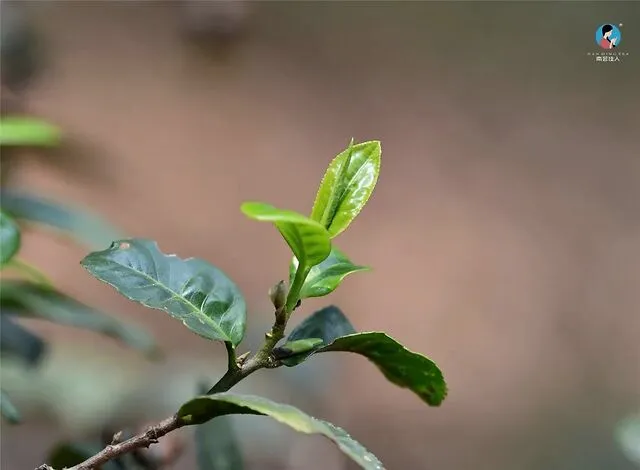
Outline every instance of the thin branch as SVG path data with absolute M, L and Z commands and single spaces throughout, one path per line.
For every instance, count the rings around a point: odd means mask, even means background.
M 139 448 L 148 447 L 152 444 L 157 443 L 159 438 L 187 424 L 180 418 L 176 415 L 174 415 L 149 428 L 144 432 L 118 444 L 110 445 L 95 455 L 80 464 L 70 468 L 67 470 L 91 470 L 98 467 L 115 458 Z
M 276 314 L 276 320 L 270 332 L 265 335 L 265 342 L 262 348 L 252 357 L 246 360 L 240 365 L 237 360 L 234 348 L 230 344 L 226 343 L 229 360 L 229 368 L 225 374 L 206 394 L 218 393 L 227 391 L 250 374 L 262 368 L 271 368 L 279 366 L 272 355 L 273 348 L 284 336 L 286 325 L 286 316 Z M 144 432 L 122 442 L 109 445 L 101 451 L 83 462 L 66 470 L 93 470 L 111 460 L 140 448 L 147 447 L 158 442 L 159 438 L 190 423 L 176 414 L 149 428 Z M 46 465 L 42 465 L 35 470 L 54 470 Z

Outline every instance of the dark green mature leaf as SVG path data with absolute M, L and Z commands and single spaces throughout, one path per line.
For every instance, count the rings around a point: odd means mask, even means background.
M 54 125 L 38 119 L 29 117 L 11 116 L 0 119 L 0 146 L 53 147 L 59 145 L 61 140 L 61 131 Z
M 365 356 L 377 366 L 389 381 L 401 387 L 410 389 L 431 406 L 439 406 L 447 395 L 447 387 L 440 370 L 435 363 L 424 356 L 409 350 L 384 333 L 376 332 L 356 333 L 352 325 L 340 309 L 334 306 L 328 306 L 316 312 L 306 319 L 291 332 L 283 346 L 273 352 L 284 365 L 291 367 L 299 364 L 315 353 L 336 351 L 351 352 Z M 323 341 L 301 353 L 297 353 L 287 346 L 291 343 L 306 339 L 314 340 L 318 338 Z
M 5 420 L 11 424 L 19 424 L 21 421 L 21 417 L 19 412 L 10 400 L 8 396 L 4 391 L 5 390 L 0 390 L 0 413 Z
M 184 404 L 177 413 L 181 417 L 188 417 L 190 424 L 201 424 L 219 416 L 234 414 L 247 414 L 268 416 L 300 432 L 308 434 L 321 434 L 331 440 L 348 456 L 366 470 L 383 470 L 383 464 L 360 444 L 354 440 L 342 429 L 330 423 L 310 416 L 298 409 L 289 405 L 276 403 L 263 397 L 225 393 L 216 394 L 197 397 Z
M 272 222 L 276 226 L 298 260 L 305 265 L 310 267 L 320 263 L 331 253 L 331 243 L 327 231 L 318 223 L 300 214 L 293 211 L 278 209 L 268 204 L 257 202 L 244 202 L 241 207 L 242 212 L 249 217 L 261 221 Z
M 12 320 L 11 315 L 7 310 L 3 304 L 0 314 L 0 355 L 19 359 L 31 366 L 36 365 L 42 358 L 46 350 L 46 346 L 43 340 L 39 337 Z
M 0 266 L 5 265 L 18 251 L 20 247 L 21 237 L 19 227 L 11 217 L 3 211 L 0 211 Z
M 2 203 L 2 208 L 17 219 L 38 224 L 42 224 L 67 233 L 78 241 L 93 249 L 97 249 L 123 237 L 122 233 L 112 227 L 99 217 L 70 206 L 64 206 L 52 201 L 35 196 L 20 192 L 5 189 L 0 192 L 0 199 Z
M 194 258 L 182 259 L 174 255 L 165 255 L 159 249 L 155 241 L 143 239 L 128 239 L 114 242 L 108 249 L 90 254 L 81 261 L 82 266 L 98 279 L 112 286 L 122 295 L 147 307 L 164 311 L 180 321 L 192 331 L 206 339 L 229 342 L 236 346 L 243 338 L 246 327 L 246 303 L 238 288 L 222 271 L 205 261 Z
M 339 250 L 333 245 L 330 255 L 321 263 L 311 268 L 300 292 L 300 299 L 315 297 L 325 296 L 334 291 L 341 283 L 346 276 L 352 273 L 369 270 L 369 267 L 355 265 Z M 299 264 L 297 258 L 293 257 L 290 267 L 290 282 L 292 283 Z
M 326 171 L 316 196 L 310 219 L 317 221 L 326 228 L 332 238 L 344 231 L 360 212 L 370 197 L 377 181 L 380 169 L 381 155 L 381 146 L 379 141 L 370 141 L 351 146 L 337 156 L 331 163 Z
M 356 353 L 366 357 L 375 364 L 389 381 L 401 387 L 411 390 L 430 406 L 439 406 L 447 395 L 447 388 L 442 373 L 435 363 L 424 356 L 407 349 L 395 340 L 382 332 L 366 332 L 353 334 L 335 339 L 332 343 L 319 349 L 317 352 L 324 352 L 339 351 Z
M 2 305 L 23 316 L 39 318 L 65 325 L 96 331 L 119 340 L 130 346 L 154 357 L 158 352 L 155 342 L 146 332 L 136 327 L 125 324 L 46 286 L 19 281 L 8 280 L 3 282 L 0 297 Z
M 291 367 L 299 364 L 320 348 L 329 344 L 336 339 L 342 336 L 349 335 L 356 332 L 352 325 L 341 310 L 335 306 L 329 306 L 315 312 L 294 328 L 287 338 L 286 343 L 275 351 L 276 356 L 281 353 L 282 356 L 287 355 L 292 357 L 282 358 L 281 362 L 285 365 Z M 314 344 L 305 351 L 295 351 L 291 344 L 305 339 L 312 340 Z M 286 354 L 288 350 L 292 353 Z

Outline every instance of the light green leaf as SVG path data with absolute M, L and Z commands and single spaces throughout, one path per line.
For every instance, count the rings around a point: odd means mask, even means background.
M 0 353 L 3 357 L 6 356 L 18 359 L 31 366 L 38 364 L 43 357 L 46 350 L 46 345 L 42 339 L 17 323 L 13 321 L 11 313 L 6 302 L 2 302 L 0 318 Z
M 15 254 L 19 251 L 21 240 L 21 236 L 19 228 L 11 216 L 0 210 L 0 266 L 4 265 L 12 259 Z
M 370 267 L 354 265 L 343 253 L 333 246 L 330 255 L 321 263 L 311 268 L 308 274 L 300 292 L 300 299 L 306 298 L 326 296 L 335 290 L 341 283 L 345 277 L 352 273 L 369 270 Z M 299 264 L 297 258 L 293 257 L 290 266 L 290 282 L 293 282 L 294 276 Z
M 285 344 L 273 352 L 284 365 L 291 367 L 299 364 L 320 348 L 329 344 L 339 337 L 355 333 L 355 330 L 344 314 L 338 307 L 333 306 L 329 306 L 315 312 L 294 328 L 287 338 Z M 307 340 L 313 343 L 306 351 L 297 350 L 293 345 L 300 344 L 299 342 Z
M 95 331 L 116 339 L 152 357 L 158 354 L 157 346 L 151 337 L 144 331 L 136 327 L 123 323 L 46 286 L 19 281 L 7 280 L 2 282 L 0 297 L 3 306 L 23 316 L 45 319 L 56 323 Z
M 261 397 L 228 393 L 215 394 L 197 397 L 184 404 L 178 412 L 178 416 L 184 418 L 191 424 L 201 424 L 219 416 L 234 414 L 245 414 L 269 416 L 277 421 L 290 427 L 299 432 L 310 434 L 319 434 L 323 435 L 332 441 L 348 456 L 363 468 L 367 470 L 383 470 L 383 464 L 360 444 L 349 436 L 344 430 L 330 423 L 310 416 L 290 405 L 280 404 Z
M 66 232 L 78 241 L 94 250 L 123 237 L 122 233 L 112 227 L 99 217 L 70 206 L 64 206 L 52 201 L 24 193 L 3 189 L 0 194 L 3 209 L 17 219 L 38 224 L 42 224 Z
M 207 339 L 229 342 L 236 346 L 243 339 L 246 327 L 246 303 L 238 288 L 222 271 L 205 261 L 194 258 L 182 259 L 174 255 L 163 254 L 155 241 L 143 239 L 127 239 L 114 242 L 108 249 L 90 254 L 82 260 L 81 265 L 98 279 L 112 286 L 123 296 L 147 307 L 164 311 L 181 322 L 193 332 Z
M 370 197 L 377 181 L 380 169 L 381 155 L 381 146 L 379 141 L 370 141 L 351 146 L 337 156 L 330 164 L 326 171 L 319 188 L 311 214 L 311 219 L 320 222 L 327 230 L 332 239 L 344 231 L 360 212 Z
M 4 146 L 53 147 L 59 145 L 61 140 L 61 131 L 56 126 L 41 120 L 35 118 L 14 116 L 10 116 L 0 119 L 0 145 Z
M 294 358 L 296 359 L 301 356 L 305 357 L 311 354 L 319 347 L 323 344 L 323 340 L 320 338 L 308 338 L 304 339 L 289 341 L 273 350 L 273 355 L 276 359 L 287 358 L 290 360 Z
M 317 353 L 324 352 L 339 351 L 356 353 L 364 356 L 374 363 L 389 381 L 401 387 L 411 390 L 430 406 L 439 406 L 447 395 L 447 387 L 440 370 L 435 363 L 424 356 L 407 349 L 395 340 L 382 332 L 367 332 L 353 334 L 335 339 L 332 343 L 319 349 Z
M 4 390 L 0 390 L 0 413 L 7 422 L 11 424 L 19 424 L 21 421 L 21 417 L 19 412 L 10 400 L 8 396 Z
M 331 249 L 331 243 L 327 232 L 319 223 L 293 211 L 278 209 L 268 204 L 257 202 L 244 202 L 241 207 L 242 212 L 249 217 L 256 220 L 271 222 L 276 226 L 298 260 L 307 267 L 311 267 L 320 263 L 329 256 Z

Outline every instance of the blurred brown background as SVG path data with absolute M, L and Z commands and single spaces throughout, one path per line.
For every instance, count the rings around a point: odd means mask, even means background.
M 261 372 L 243 388 L 303 406 L 345 428 L 392 469 L 464 470 L 529 469 L 632 469 L 612 438 L 616 422 L 640 406 L 640 141 L 637 134 L 640 123 L 640 6 L 634 2 L 270 2 L 225 4 L 172 2 L 64 2 L 22 3 L 42 40 L 44 70 L 24 94 L 24 108 L 61 126 L 78 161 L 75 172 L 62 171 L 44 160 L 25 157 L 12 183 L 98 212 L 130 235 L 157 239 L 163 251 L 206 258 L 238 282 L 249 302 L 249 332 L 256 339 L 272 320 L 266 290 L 287 273 L 287 247 L 273 228 L 247 220 L 239 211 L 241 201 L 256 199 L 308 213 L 324 168 L 349 141 L 382 140 L 382 174 L 370 203 L 337 244 L 356 262 L 373 266 L 373 272 L 351 276 L 332 297 L 306 303 L 300 317 L 329 302 L 341 306 L 359 330 L 384 330 L 439 363 L 449 383 L 450 396 L 439 409 L 429 409 L 410 393 L 386 383 L 374 367 L 357 356 L 324 359 L 302 371 L 284 370 L 273 384 Z M 104 418 L 127 421 L 123 403 L 133 396 L 146 419 L 160 419 L 187 395 L 196 377 L 221 373 L 224 349 L 199 339 L 164 314 L 137 307 L 87 275 L 78 264 L 85 250 L 35 233 L 25 240 L 25 257 L 39 264 L 65 292 L 146 326 L 165 344 L 168 361 L 153 365 L 97 335 L 37 324 L 56 340 L 49 363 L 17 387 L 37 424 L 2 428 L 2 469 L 34 468 L 43 461 L 47 448 L 62 437 L 91 434 Z M 278 469 L 351 468 L 323 439 L 286 434 L 273 448 L 258 437 L 246 441 L 247 453 L 277 451 L 285 456 Z M 621 50 L 630 52 L 621 63 L 594 63 L 594 28 L 605 22 L 623 23 Z M 72 406 L 92 395 L 96 411 Z M 176 468 L 192 469 L 192 456 L 187 455 Z M 57 373 L 71 362 L 73 377 Z M 254 429 L 260 418 L 245 418 Z

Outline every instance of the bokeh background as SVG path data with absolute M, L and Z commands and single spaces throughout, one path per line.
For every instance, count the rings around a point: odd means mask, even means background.
M 329 302 L 341 306 L 359 330 L 383 330 L 439 363 L 448 381 L 451 394 L 440 408 L 428 408 L 409 392 L 388 384 L 373 366 L 358 356 L 318 358 L 300 368 L 257 373 L 238 388 L 302 407 L 345 428 L 392 469 L 459 470 L 623 470 L 635 468 L 615 440 L 616 424 L 640 407 L 640 90 L 640 5 L 636 2 L 184 2 L 2 1 L 3 18 L 12 7 L 38 37 L 37 74 L 20 92 L 2 90 L 10 106 L 54 122 L 65 131 L 65 143 L 53 158 L 27 151 L 12 171 L 10 184 L 91 209 L 130 235 L 157 239 L 163 251 L 208 259 L 237 281 L 249 301 L 249 344 L 255 344 L 273 319 L 266 290 L 287 273 L 288 249 L 275 230 L 247 219 L 238 210 L 244 200 L 261 200 L 307 213 L 326 164 L 354 137 L 357 141 L 382 140 L 382 172 L 371 202 L 337 243 L 355 262 L 373 266 L 372 272 L 352 276 L 329 298 L 306 302 L 298 318 Z M 47 361 L 37 371 L 2 370 L 3 388 L 12 392 L 27 418 L 22 426 L 2 425 L 2 469 L 31 469 L 43 462 L 50 447 L 61 439 L 96 435 L 106 421 L 116 427 L 161 419 L 192 394 L 198 378 L 214 379 L 224 371 L 225 349 L 201 340 L 164 314 L 136 306 L 86 274 L 78 264 L 87 250 L 36 231 L 25 236 L 23 256 L 43 268 L 64 292 L 148 328 L 164 346 L 166 360 L 153 363 L 101 336 L 33 321 L 29 324 L 53 341 Z M 261 418 L 243 417 L 236 422 L 253 469 L 350 469 L 350 464 L 323 438 L 299 436 Z M 595 63 L 594 30 L 604 22 L 622 23 L 621 63 Z M 195 469 L 191 446 L 174 468 Z

